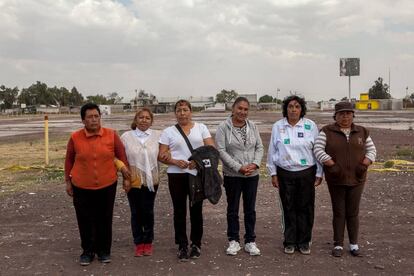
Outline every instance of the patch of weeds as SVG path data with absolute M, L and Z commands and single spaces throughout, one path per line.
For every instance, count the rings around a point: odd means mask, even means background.
M 64 178 L 64 171 L 47 171 L 46 174 L 45 178 L 48 180 L 63 180 Z
M 414 159 L 414 150 L 409 148 L 402 148 L 398 150 L 397 149 L 396 155 L 400 158 L 409 158 Z
M 392 168 L 394 165 L 395 164 L 394 161 L 390 160 L 388 161 L 386 161 L 383 166 L 385 167 L 383 168 Z

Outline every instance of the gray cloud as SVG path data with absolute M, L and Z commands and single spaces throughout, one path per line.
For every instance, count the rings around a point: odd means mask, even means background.
M 1 82 L 6 85 L 24 87 L 38 80 L 43 81 L 50 85 L 76 86 L 84 94 L 119 92 L 125 97 L 133 97 L 135 89 L 141 88 L 158 95 L 214 95 L 224 88 L 235 89 L 240 92 L 273 93 L 280 87 L 283 97 L 291 90 L 304 94 L 307 98 L 316 100 L 347 96 L 347 79 L 339 77 L 339 57 L 361 57 L 361 76 L 352 78 L 353 96 L 368 89 L 379 75 L 388 80 L 388 69 L 391 68 L 393 97 L 405 96 L 405 86 L 414 87 L 412 75 L 414 67 L 414 3 L 408 0 L 404 1 L 370 0 L 363 1 L 315 0 L 264 0 L 260 1 L 178 0 L 174 1 L 162 0 L 117 1 L 105 0 L 62 0 L 20 1 L 0 0 L 0 33 L 0 70 Z

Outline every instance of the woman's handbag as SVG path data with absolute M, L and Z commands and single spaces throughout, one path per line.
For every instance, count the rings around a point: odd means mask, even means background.
M 204 193 L 204 189 L 200 173 L 199 173 L 195 176 L 189 173 L 189 190 L 190 192 L 189 197 L 191 205 L 195 203 L 203 200 L 207 198 L 206 197 Z M 179 124 L 174 125 L 183 137 L 191 153 L 195 152 L 190 142 Z

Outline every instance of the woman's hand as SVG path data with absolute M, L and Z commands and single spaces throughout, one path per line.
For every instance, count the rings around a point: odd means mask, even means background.
M 189 166 L 189 162 L 184 160 L 174 160 L 174 159 L 169 162 L 171 162 L 175 165 L 182 169 L 187 169 Z
M 277 175 L 273 175 L 271 178 L 271 180 L 273 187 L 277 188 L 277 189 L 279 188 L 279 184 Z
M 131 187 L 131 183 L 129 179 L 125 179 L 124 177 L 123 182 L 123 188 L 126 193 L 128 193 L 130 191 Z
M 331 167 L 335 165 L 335 162 L 331 159 L 328 160 L 324 162 L 323 161 L 323 165 L 328 166 L 326 167 Z
M 73 197 L 73 189 L 72 184 L 70 180 L 66 181 L 66 193 L 71 197 Z
M 125 166 L 120 169 L 124 179 L 131 179 L 131 174 L 127 167 Z
M 191 160 L 188 164 L 188 168 L 191 169 L 191 170 L 196 168 L 196 162 L 193 160 Z
M 316 187 L 320 185 L 322 181 L 322 177 L 316 177 L 314 185 Z
M 167 152 L 160 153 L 159 156 L 159 160 L 164 163 L 168 163 L 171 159 L 171 155 L 170 151 L 165 151 Z
M 249 165 L 243 165 L 239 170 L 240 173 L 246 176 L 248 176 L 252 173 L 251 172 L 249 169 Z
M 362 164 L 368 167 L 369 166 L 372 164 L 372 161 L 369 159 L 365 157 L 362 162 Z

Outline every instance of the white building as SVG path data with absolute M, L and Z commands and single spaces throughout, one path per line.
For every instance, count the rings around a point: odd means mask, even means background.
M 181 96 L 178 96 L 174 97 L 162 97 L 158 98 L 158 103 L 161 104 L 168 104 L 173 105 L 179 100 L 185 100 L 189 101 L 192 106 L 197 107 L 207 107 L 214 106 L 214 97 L 194 96 L 185 97 Z

